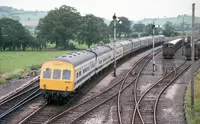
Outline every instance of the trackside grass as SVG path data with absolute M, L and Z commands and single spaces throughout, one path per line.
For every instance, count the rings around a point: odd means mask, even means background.
M 195 107 L 194 109 L 195 113 L 193 117 L 192 115 L 191 110 L 191 88 L 189 83 L 189 85 L 186 92 L 186 104 L 187 108 L 186 109 L 186 113 L 187 119 L 189 124 L 200 124 L 200 72 L 197 72 L 195 75 L 195 81 L 194 79 L 195 84 L 194 89 L 195 90 L 194 94 L 194 98 L 195 104 L 194 102 Z
M 27 68 L 27 70 L 34 69 L 36 69 L 40 67 L 43 62 L 51 58 L 62 55 L 72 52 L 73 51 L 28 51 L 22 52 L 16 51 L 18 52 L 11 51 L 8 51 L 4 52 L 0 52 L 0 84 L 6 81 L 4 80 L 16 77 L 22 73 L 24 68 Z

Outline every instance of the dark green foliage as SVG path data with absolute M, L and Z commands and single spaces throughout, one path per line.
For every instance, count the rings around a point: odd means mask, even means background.
M 0 19 L 0 50 L 22 50 L 24 51 L 26 47 L 30 44 L 33 37 L 30 35 L 29 31 L 24 28 L 21 23 L 18 22 L 18 21 L 7 18 L 2 18 L 4 19 Z
M 141 33 L 140 36 L 140 37 L 149 36 L 149 34 L 144 32 L 145 33 Z
M 131 33 L 131 28 L 130 30 L 131 26 L 131 22 L 128 18 L 124 17 L 119 17 L 119 19 L 120 19 L 122 23 L 120 25 L 117 21 L 116 25 L 117 29 L 116 27 L 116 33 L 118 38 L 120 38 L 122 34 L 126 35 L 123 37 L 128 37 Z M 111 32 L 112 33 L 110 33 L 113 38 L 113 30 L 114 26 L 113 19 L 110 23 L 109 28 L 110 26 Z
M 14 74 L 9 74 L 5 80 L 9 80 L 13 79 L 18 78 L 23 75 L 23 74 L 22 70 L 21 72 Z
M 29 67 L 31 70 L 37 70 L 41 68 L 41 65 L 33 65 Z
M 131 35 L 132 38 L 137 38 L 138 36 L 138 34 L 136 33 L 134 33 L 132 34 Z
M 145 26 L 144 31 L 146 35 L 147 33 L 147 37 L 149 35 L 152 35 L 153 33 L 153 31 L 152 24 L 149 24 Z M 162 29 L 155 27 L 154 29 L 154 35 L 158 35 L 160 30 Z
M 176 32 L 175 31 L 173 25 L 173 23 L 171 22 L 166 22 L 164 25 L 164 30 L 162 31 L 163 35 L 168 36 L 175 36 L 180 35 Z
M 79 12 L 74 8 L 69 6 L 64 5 L 59 8 L 55 8 L 55 10 L 51 10 L 43 19 L 40 19 L 39 24 L 37 27 L 38 33 L 38 38 L 41 38 L 51 43 L 55 43 L 56 44 L 56 48 L 60 47 L 65 49 L 69 48 L 69 40 L 74 40 L 80 31 L 81 17 Z
M 91 15 L 87 15 L 83 17 L 82 18 L 81 30 L 78 36 L 79 43 L 86 43 L 88 46 L 89 49 L 92 44 L 97 44 L 101 42 L 99 41 L 108 42 L 109 40 L 109 29 L 107 25 L 105 24 L 103 19 L 90 14 Z
M 133 31 L 138 32 L 143 32 L 145 27 L 145 25 L 141 23 L 137 23 L 139 24 L 134 24 L 133 29 L 132 27 Z

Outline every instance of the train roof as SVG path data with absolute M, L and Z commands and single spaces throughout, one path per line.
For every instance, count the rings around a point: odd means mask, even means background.
M 166 36 L 162 35 L 158 35 L 157 36 L 165 38 L 164 37 Z
M 126 40 L 119 42 L 123 45 L 126 45 L 131 43 L 132 45 L 132 42 L 127 40 Z
M 116 42 L 115 44 L 116 48 L 123 46 L 121 45 L 120 42 Z M 113 43 L 109 43 L 104 46 L 106 46 L 111 47 L 109 48 L 113 49 Z
M 153 40 L 152 36 L 147 36 L 149 37 L 145 37 L 148 41 L 151 40 Z M 157 36 L 154 36 L 155 39 Z
M 87 50 L 81 50 L 83 51 L 72 52 L 72 53 L 60 56 L 57 57 L 49 60 L 49 61 L 54 60 L 59 60 L 71 63 L 72 64 L 75 66 L 80 64 L 90 59 L 95 58 L 95 54 Z
M 173 44 L 174 45 L 178 42 L 182 40 L 182 38 L 178 38 L 180 39 L 173 40 L 169 42 L 164 43 L 166 44 Z
M 141 41 L 138 39 L 132 39 L 131 41 L 134 43 L 135 42 Z
M 145 37 L 141 37 L 137 39 L 141 40 L 147 40 L 147 38 Z
M 198 44 L 200 44 L 200 39 L 197 39 L 195 43 Z
M 101 56 L 101 55 L 110 51 L 111 51 L 111 48 L 107 46 L 103 45 L 102 46 L 98 46 L 93 48 L 91 48 L 91 51 L 97 54 L 97 56 Z

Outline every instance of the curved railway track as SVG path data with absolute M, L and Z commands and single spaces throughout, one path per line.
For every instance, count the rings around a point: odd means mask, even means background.
M 144 92 L 136 103 L 136 106 L 133 113 L 132 120 L 132 124 L 135 123 L 152 123 L 156 124 L 157 122 L 157 108 L 160 98 L 163 93 L 167 88 L 171 84 L 183 73 L 190 67 L 190 63 L 189 62 L 185 62 L 180 65 L 179 67 L 175 68 L 175 67 L 171 60 L 169 61 L 167 60 L 168 62 L 165 61 L 163 64 L 164 70 L 164 72 L 162 76 L 158 81 L 153 84 Z M 155 95 L 151 98 L 148 98 L 147 93 Z M 137 116 L 137 112 L 140 118 L 137 117 Z M 137 119 L 137 121 L 136 122 L 136 117 Z M 137 97 L 136 95 L 135 97 Z
M 142 60 L 137 63 L 135 67 L 131 69 L 131 73 L 132 72 L 130 77 L 128 77 L 128 78 L 122 82 L 118 93 L 117 102 L 117 109 L 118 119 L 120 124 L 123 124 L 123 120 L 122 121 L 123 117 L 121 116 L 123 116 L 127 119 L 124 119 L 124 121 L 128 122 L 130 115 L 127 115 L 131 113 L 122 113 L 123 110 L 121 109 L 127 109 L 131 110 L 131 108 L 134 109 L 134 106 L 131 101 L 135 101 L 129 97 L 132 97 L 131 93 L 133 86 L 134 88 L 136 83 L 131 87 L 132 86 L 127 87 L 127 90 L 125 90 L 122 88 L 126 85 L 124 84 L 129 84 L 131 79 L 127 79 L 130 78 L 134 78 L 135 79 L 131 81 L 132 82 L 137 82 L 141 74 L 141 73 L 146 66 L 149 61 L 151 60 L 152 56 L 151 54 L 151 56 L 147 56 L 142 59 Z M 123 103 L 121 99 L 122 96 L 125 96 L 126 98 L 127 99 L 123 99 Z M 127 73 L 127 76 L 130 75 L 130 73 Z M 143 65 L 144 66 L 139 66 L 139 65 Z M 128 94 L 130 95 L 127 95 Z
M 2 100 L 1 99 L 0 106 L 0 123 L 6 123 L 6 121 L 10 119 L 11 114 L 15 111 L 20 107 L 40 95 L 39 86 L 39 78 L 35 79 L 37 80 L 34 80 L 28 85 L 17 91 L 11 95 L 7 97 Z
M 45 105 L 39 109 L 38 110 L 38 111 L 34 113 L 25 119 L 20 122 L 20 124 L 25 123 L 46 123 L 44 124 L 51 123 L 68 123 L 70 124 L 75 122 L 80 119 L 93 110 L 98 107 L 105 103 L 111 99 L 112 99 L 118 95 L 119 91 L 122 91 L 132 84 L 132 82 L 136 79 L 137 75 L 134 76 L 136 77 L 129 78 L 129 82 L 130 83 L 126 82 L 127 85 L 123 87 L 123 85 L 120 86 L 121 83 L 126 81 L 127 78 L 130 73 L 131 75 L 133 70 L 132 68 L 129 72 L 118 81 L 114 84 L 113 84 L 103 91 L 92 97 L 87 99 L 68 109 L 67 109 L 63 107 L 57 111 L 50 115 L 46 116 L 47 114 L 49 109 L 48 108 L 46 112 L 45 109 L 48 105 Z M 141 69 L 141 65 L 139 66 L 136 65 L 140 64 L 144 64 L 148 62 L 150 59 L 152 55 L 149 54 L 147 58 L 144 57 L 144 58 L 139 61 L 141 62 L 137 62 L 133 68 L 136 67 L 139 69 Z M 38 122 L 39 119 L 32 118 L 36 115 L 40 115 L 41 117 L 39 118 L 46 118 L 41 120 L 43 121 Z M 160 50 L 156 52 L 160 52 L 162 50 Z M 147 61 L 146 59 L 148 58 L 149 60 Z M 144 60 L 146 60 L 145 63 L 144 62 Z M 46 114 L 42 114 L 42 113 L 46 113 Z

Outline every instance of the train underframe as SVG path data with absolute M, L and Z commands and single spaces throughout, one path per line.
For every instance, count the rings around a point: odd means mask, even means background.
M 173 55 L 163 55 L 165 59 L 173 59 Z
M 41 90 L 43 98 L 45 99 L 49 102 L 51 102 L 53 100 L 62 100 L 68 97 L 71 93 L 71 92 L 60 91 L 48 90 Z

